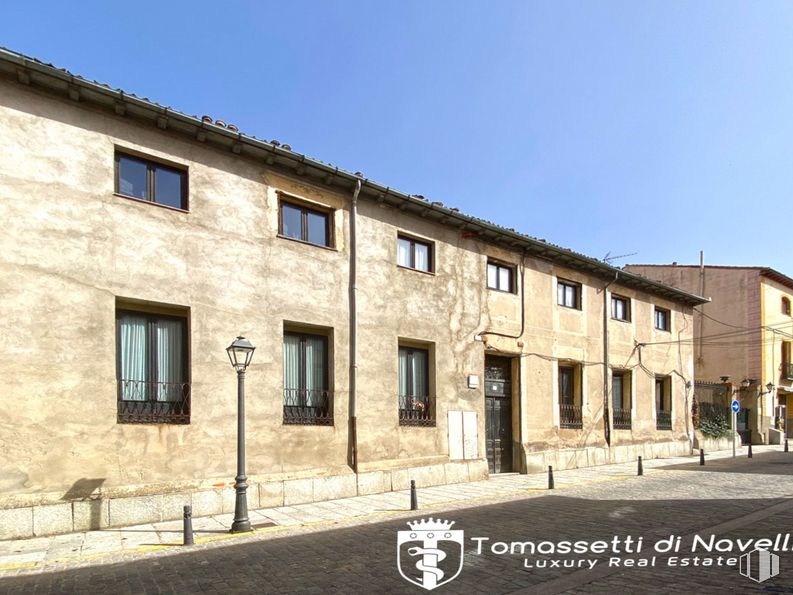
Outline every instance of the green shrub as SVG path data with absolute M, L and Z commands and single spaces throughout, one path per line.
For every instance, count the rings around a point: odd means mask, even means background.
M 721 438 L 730 435 L 731 431 L 730 424 L 726 418 L 720 416 L 710 417 L 711 418 L 700 419 L 699 430 L 705 435 L 714 438 Z

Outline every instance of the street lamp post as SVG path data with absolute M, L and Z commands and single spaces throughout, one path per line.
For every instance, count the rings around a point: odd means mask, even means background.
M 235 504 L 235 514 L 230 533 L 248 532 L 252 530 L 248 515 L 247 502 L 247 477 L 245 473 L 245 428 L 244 405 L 244 383 L 245 371 L 251 360 L 255 347 L 244 337 L 238 336 L 226 350 L 232 365 L 237 372 L 238 379 L 237 458 L 237 474 L 235 480 L 236 499 Z

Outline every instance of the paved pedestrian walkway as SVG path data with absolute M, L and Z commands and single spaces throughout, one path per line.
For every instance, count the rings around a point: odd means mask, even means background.
M 113 554 L 130 553 L 169 548 L 182 547 L 182 520 L 20 540 L 0 541 L 0 576 L 26 569 L 44 570 L 49 565 L 100 563 L 99 558 Z M 301 526 L 325 526 L 358 521 L 373 522 L 385 518 L 409 514 L 410 496 L 408 490 L 307 504 L 254 510 L 249 513 L 255 534 L 282 532 Z M 548 473 L 522 475 L 516 473 L 491 476 L 488 480 L 423 488 L 417 490 L 420 510 L 429 511 L 446 507 L 475 506 L 495 501 L 539 496 L 548 493 Z M 554 472 L 555 490 L 561 490 L 603 482 L 624 480 L 637 475 L 637 463 L 626 463 Z M 228 534 L 233 518 L 232 513 L 192 519 L 196 543 L 250 538 L 250 534 Z M 644 461 L 644 475 L 663 473 L 662 468 L 696 462 L 699 455 Z M 732 457 L 731 450 L 708 453 L 709 461 Z M 754 453 L 780 450 L 780 446 L 755 446 Z M 739 457 L 747 454 L 739 451 Z

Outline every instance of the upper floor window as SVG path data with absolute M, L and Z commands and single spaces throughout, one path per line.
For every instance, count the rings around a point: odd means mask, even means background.
M 782 341 L 781 346 L 781 364 L 782 378 L 786 380 L 793 380 L 793 365 L 791 365 L 791 341 Z
M 557 279 L 557 304 L 570 308 L 581 309 L 581 285 L 573 282 Z
M 119 309 L 116 314 L 117 346 L 118 423 L 167 423 L 186 424 L 190 422 L 190 387 L 188 369 L 188 357 L 189 349 L 186 317 L 133 310 Z
M 398 379 L 399 421 L 400 425 L 412 425 L 435 426 L 435 404 L 430 391 L 429 364 L 430 351 L 426 349 L 409 346 L 398 346 Z
M 786 297 L 782 297 L 781 300 L 781 305 L 782 313 L 786 315 L 791 315 L 791 303 L 790 299 Z
M 281 200 L 279 204 L 279 234 L 285 237 L 320 246 L 331 247 L 331 241 L 330 212 L 319 210 L 302 205 Z
M 616 295 L 612 295 L 611 302 L 612 313 L 611 314 L 613 319 L 624 321 L 630 321 L 631 317 L 630 308 L 630 299 L 628 298 Z
M 671 313 L 669 310 L 662 308 L 656 306 L 654 310 L 654 324 L 656 329 L 664 331 L 670 331 L 671 326 L 670 321 L 671 317 Z
M 329 372 L 328 337 L 323 335 L 285 331 L 283 340 L 284 398 L 283 423 L 291 424 L 333 425 L 333 418 L 332 396 L 329 390 Z
M 117 151 L 115 155 L 115 192 L 125 196 L 187 211 L 188 206 L 187 191 L 187 174 L 185 170 L 146 159 L 129 155 Z
M 432 272 L 433 268 L 433 262 L 432 245 L 426 242 L 421 241 L 405 236 L 398 236 L 397 257 L 397 262 L 399 266 L 418 270 L 426 272 Z
M 514 267 L 509 266 L 495 262 L 488 261 L 487 266 L 487 287 L 489 288 L 511 293 L 515 293 L 516 289 L 514 279 L 515 275 L 515 271 Z
M 560 427 L 565 428 L 582 428 L 582 402 L 581 379 L 581 369 L 580 365 L 565 363 L 560 363 L 558 367 L 558 389 L 560 413 Z

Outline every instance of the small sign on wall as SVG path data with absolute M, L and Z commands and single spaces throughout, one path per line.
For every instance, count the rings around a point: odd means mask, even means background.
M 448 421 L 449 453 L 450 459 L 474 459 L 478 458 L 478 417 L 477 412 L 471 411 L 448 411 Z

